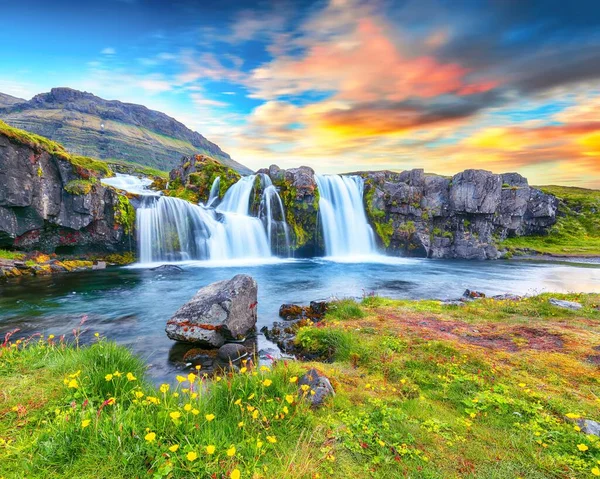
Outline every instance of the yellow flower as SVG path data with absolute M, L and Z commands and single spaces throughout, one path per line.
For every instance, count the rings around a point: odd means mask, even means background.
M 302 391 L 306 392 L 307 390 L 308 392 L 309 386 L 305 384 L 301 386 Z
M 283 411 L 285 414 L 289 414 L 289 410 L 287 406 L 285 406 L 283 407 Z
M 292 404 L 294 401 L 294 396 L 292 395 L 287 395 L 286 394 L 285 399 L 289 404 Z
M 210 422 L 215 419 L 215 415 L 213 414 L 209 414 L 205 415 L 206 420 L 209 422 Z
M 198 415 L 200 411 L 197 409 L 193 409 L 192 412 L 193 415 Z
M 243 374 L 247 372 L 247 368 L 246 367 L 242 367 L 240 370 L 240 374 L 241 373 Z
M 151 396 L 146 396 L 146 399 L 147 401 L 156 405 L 157 405 L 161 402 L 158 399 L 158 398 Z
M 269 372 L 270 370 L 270 369 L 268 366 L 264 366 L 264 365 L 260 367 L 260 371 L 265 372 Z
M 116 371 L 112 374 L 116 377 L 121 377 L 122 375 L 122 373 L 117 370 L 118 371 Z
M 83 429 L 89 426 L 89 425 L 91 421 L 92 420 L 86 419 L 82 421 L 81 425 L 82 429 Z
M 54 334 L 50 334 L 48 337 L 49 340 L 51 340 L 55 338 L 55 335 Z
M 272 384 L 272 380 L 268 379 L 266 379 L 263 381 L 263 385 L 266 387 L 268 387 Z
M 298 381 L 298 377 L 295 376 L 289 379 L 290 383 L 296 383 Z
M 237 399 L 234 404 L 236 405 L 240 405 L 242 401 L 240 400 L 242 399 Z
M 81 370 L 78 370 L 78 371 L 74 373 L 69 375 L 69 378 L 74 378 L 79 377 L 79 376 L 81 372 Z
M 268 442 L 272 443 L 276 443 L 277 441 L 276 437 L 274 436 L 268 436 L 266 437 L 268 441 Z
M 170 445 L 169 449 L 171 452 L 175 452 L 179 449 L 179 445 L 176 444 L 171 446 Z
M 250 405 L 248 405 L 247 408 L 248 411 L 251 412 L 256 408 Z
M 255 394 L 253 393 L 246 399 L 251 400 L 255 397 Z
M 261 448 L 263 446 L 263 442 L 259 440 L 257 442 L 257 448 Z
M 196 453 L 192 451 L 188 452 L 186 456 L 187 460 L 191 462 L 195 461 L 198 457 L 197 453 Z
M 524 388 L 526 387 L 526 384 L 524 383 L 519 383 L 519 387 Z
M 244 422 L 239 422 L 238 425 L 239 428 L 242 428 L 244 426 Z
M 201 368 L 201 365 L 196 365 L 195 368 L 198 372 Z
M 129 382 L 130 381 L 135 381 L 136 379 L 136 377 L 130 372 L 128 372 L 126 376 Z
M 174 411 L 169 414 L 169 417 L 170 415 L 171 419 L 176 420 L 180 418 L 181 417 L 181 413 L 178 411 Z
M 241 478 L 241 474 L 239 470 L 240 469 L 234 469 L 231 473 L 230 478 L 233 479 L 239 479 Z
M 97 338 L 99 337 L 99 333 L 97 332 L 93 334 L 95 335 L 94 336 Z
M 111 381 L 113 379 L 113 375 L 109 373 L 110 374 L 105 375 L 105 380 L 107 381 Z
M 379 445 L 383 447 L 385 446 L 385 442 L 381 440 L 378 440 Z
M 187 377 L 187 378 L 191 385 L 192 384 L 193 384 L 197 378 L 197 376 L 195 374 L 191 373 L 189 373 Z
M 113 397 L 112 397 L 108 399 L 106 403 L 108 405 L 114 405 L 116 401 L 117 400 Z
M 196 392 L 192 393 L 191 392 L 190 398 L 192 399 L 196 399 L 198 397 L 198 393 L 194 393 Z
M 172 395 L 172 397 L 176 398 L 179 397 L 179 393 L 178 392 L 174 392 Z
M 566 416 L 567 418 L 572 419 L 579 419 L 580 417 L 580 415 L 573 413 L 567 413 Z
M 259 411 L 255 409 L 252 414 L 253 419 L 257 419 L 259 414 Z
M 583 444 L 578 444 L 577 447 L 579 451 L 584 452 L 588 450 L 589 449 L 587 445 Z
M 135 391 L 135 393 L 134 393 L 136 397 L 137 398 L 139 399 L 143 397 L 144 395 L 144 393 L 140 391 Z
M 186 378 L 180 375 L 178 375 L 177 374 L 176 379 L 179 383 L 181 383 L 187 380 L 186 379 Z
M 68 388 L 71 388 L 76 389 L 79 387 L 76 379 L 72 379 L 68 381 Z
M 168 392 L 170 388 L 170 385 L 166 383 L 162 384 L 161 384 L 160 388 L 160 392 L 163 393 L 163 394 Z
M 596 476 L 600 476 L 600 468 L 596 467 L 593 467 L 591 471 L 592 475 Z
M 191 403 L 190 405 L 189 403 L 184 406 L 184 410 L 188 412 L 192 410 L 192 408 Z
M 153 432 L 149 432 L 149 433 L 145 435 L 145 439 L 147 442 L 151 442 L 155 441 L 156 437 L 156 434 Z
M 232 445 L 227 451 L 227 456 L 231 457 L 235 455 L 236 451 L 236 450 L 235 446 Z
M 216 377 L 214 378 L 216 382 L 220 382 L 222 379 L 222 377 L 221 377 L 217 375 L 218 376 L 214 376 Z

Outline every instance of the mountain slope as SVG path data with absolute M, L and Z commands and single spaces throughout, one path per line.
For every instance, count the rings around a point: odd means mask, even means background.
M 29 101 L 7 104 L 0 99 L 0 119 L 13 126 L 44 136 L 61 143 L 70 151 L 76 154 L 106 159 L 116 159 L 132 161 L 168 171 L 174 167 L 183 155 L 206 154 L 243 174 L 251 173 L 249 169 L 233 160 L 215 144 L 163 113 L 152 110 L 140 105 L 105 100 L 89 93 L 66 88 L 53 88 L 50 92 L 37 95 Z M 13 98 L 8 96 L 7 103 Z
M 0 92 L 0 108 L 4 107 L 8 107 L 19 103 L 25 102 L 26 100 L 8 95 Z

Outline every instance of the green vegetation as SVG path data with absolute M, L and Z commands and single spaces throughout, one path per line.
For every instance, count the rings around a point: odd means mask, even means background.
M 320 194 L 317 187 L 315 188 L 313 201 L 310 205 L 305 201 L 298 199 L 298 192 L 295 186 L 284 179 L 274 180 L 274 185 L 279 189 L 279 193 L 285 208 L 287 222 L 290 228 L 293 232 L 293 248 L 297 250 L 311 243 L 315 243 L 315 235 L 318 234 L 317 223 Z
M 162 170 L 130 161 L 115 159 L 108 159 L 103 161 L 105 161 L 111 169 L 117 170 L 121 169 L 125 172 L 129 172 L 129 174 L 138 174 L 151 177 L 157 177 L 165 179 L 168 179 L 169 173 Z
M 117 195 L 118 204 L 117 202 L 117 208 L 115 211 L 115 222 L 123 227 L 124 233 L 128 235 L 132 234 L 133 230 L 135 226 L 136 217 L 136 213 L 134 208 L 131 204 L 128 197 L 124 195 Z
M 90 347 L 78 348 L 79 331 L 72 346 L 50 336 L 0 347 L 0 426 L 0 477 L 57 478 L 203 477 L 268 479 L 272 477 L 302 479 L 353 477 L 394 478 L 583 478 L 600 475 L 600 438 L 584 434 L 574 420 L 580 417 L 599 420 L 600 374 L 593 345 L 600 344 L 600 295 L 542 295 L 517 301 L 479 300 L 459 306 L 444 305 L 437 301 L 397 301 L 369 295 L 360 304 L 346 299 L 333 304 L 322 322 L 300 328 L 296 341 L 302 349 L 329 361 L 325 363 L 278 362 L 270 368 L 245 364 L 238 373 L 221 373 L 211 379 L 200 373 L 180 376 L 171 385 L 151 386 L 145 379 L 143 365 L 124 349 L 99 338 Z M 330 378 L 337 394 L 316 411 L 308 408 L 295 381 L 309 367 L 316 367 Z M 580 312 L 557 308 L 548 302 L 550 296 L 582 303 Z
M 377 208 L 374 203 L 375 187 L 372 180 L 367 179 L 365 183 L 366 188 L 365 199 L 367 216 L 371 223 L 374 227 L 377 234 L 383 244 L 386 248 L 390 245 L 392 236 L 394 232 L 393 222 L 392 218 L 386 221 L 386 215 L 384 211 Z
M 64 190 L 69 193 L 75 195 L 85 195 L 90 193 L 93 187 L 97 182 L 94 176 L 90 179 L 72 180 L 70 181 L 64 186 Z
M 0 259 L 15 260 L 21 260 L 24 256 L 24 254 L 19 252 L 1 249 L 0 250 Z
M 509 238 L 499 245 L 513 253 L 517 253 L 523 250 L 529 250 L 546 254 L 570 256 L 600 256 L 600 191 L 578 188 L 558 186 L 545 186 L 539 188 L 545 193 L 555 195 L 559 200 L 559 210 L 556 224 L 550 228 L 548 235 L 542 236 L 529 236 Z

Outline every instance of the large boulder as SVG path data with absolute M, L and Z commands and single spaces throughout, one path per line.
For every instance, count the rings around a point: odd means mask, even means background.
M 166 330 L 167 336 L 173 340 L 199 344 L 208 347 L 221 347 L 227 339 L 241 339 L 254 329 L 257 319 L 257 283 L 251 276 L 239 274 L 231 279 L 217 282 L 200 289 L 191 300 L 179 309 L 167 323 Z

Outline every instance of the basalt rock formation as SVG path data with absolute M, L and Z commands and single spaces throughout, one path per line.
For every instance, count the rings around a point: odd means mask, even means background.
M 230 156 L 200 134 L 189 129 L 183 124 L 163 113 L 151 110 L 141 105 L 105 100 L 90 93 L 67 88 L 53 88 L 50 92 L 39 94 L 27 101 L 4 95 L 0 96 L 0 119 L 11 125 L 51 139 L 62 144 L 72 153 L 103 159 L 113 159 L 128 160 L 167 171 L 173 167 L 182 155 L 204 154 L 216 158 L 228 166 L 244 174 L 250 173 L 249 169 L 233 160 Z
M 119 252 L 132 249 L 135 212 L 127 197 L 119 194 L 116 190 L 101 185 L 100 178 L 113 173 L 104 163 L 89 158 L 72 156 L 59 145 L 46 139 L 11 128 L 0 121 L 0 248 L 38 250 L 49 253 L 55 252 L 67 254 Z
M 558 204 L 556 198 L 529 186 L 527 180 L 517 173 L 497 174 L 482 170 L 467 170 L 449 178 L 426 174 L 419 169 L 397 173 L 385 171 L 360 173 L 365 180 L 365 204 L 368 217 L 386 251 L 393 254 L 439 258 L 494 259 L 500 256 L 496 243 L 508 237 L 546 233 L 547 229 L 555 223 Z

